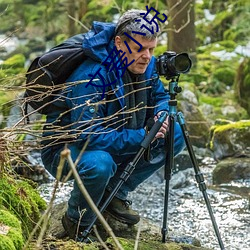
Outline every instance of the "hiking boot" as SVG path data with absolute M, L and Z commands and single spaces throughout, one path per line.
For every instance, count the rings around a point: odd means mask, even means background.
M 121 222 L 126 224 L 131 225 L 137 224 L 140 220 L 140 217 L 138 213 L 130 208 L 131 204 L 132 206 L 132 201 L 126 200 L 122 200 L 118 198 L 114 197 L 113 199 L 108 206 L 105 211 L 117 220 Z
M 70 218 L 68 216 L 66 212 L 62 218 L 62 224 L 66 233 L 65 237 L 66 236 L 67 236 L 71 239 L 76 240 L 74 241 L 81 242 L 90 243 L 98 240 L 97 239 L 97 238 L 91 234 L 85 239 L 83 236 L 83 232 L 85 231 L 86 227 L 81 226 Z

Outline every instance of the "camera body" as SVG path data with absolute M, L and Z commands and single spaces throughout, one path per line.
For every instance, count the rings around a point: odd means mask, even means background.
M 156 62 L 156 66 L 157 72 L 159 75 L 164 76 L 169 80 L 180 75 L 182 73 L 188 73 L 192 65 L 192 62 L 190 58 L 187 53 L 183 53 L 177 54 L 173 51 L 168 51 L 166 52 L 165 52 L 157 58 Z

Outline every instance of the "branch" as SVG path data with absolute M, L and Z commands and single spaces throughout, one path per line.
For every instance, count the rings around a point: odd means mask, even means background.
M 64 149 L 61 153 L 61 157 L 67 160 L 71 169 L 73 173 L 74 178 L 77 183 L 80 190 L 84 196 L 90 207 L 95 213 L 105 229 L 113 239 L 115 243 L 119 250 L 123 250 L 123 248 L 120 244 L 113 232 L 111 228 L 106 221 L 96 206 L 85 187 L 81 179 L 80 178 L 79 174 L 78 174 L 73 161 L 71 157 L 71 154 L 69 149 Z

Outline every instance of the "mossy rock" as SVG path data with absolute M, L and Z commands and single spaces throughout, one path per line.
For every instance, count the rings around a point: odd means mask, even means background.
M 29 234 L 33 229 L 36 223 L 39 219 L 41 215 L 41 211 L 45 210 L 46 204 L 44 200 L 40 196 L 34 187 L 25 180 L 17 180 L 9 176 L 2 174 L 0 180 L 0 207 L 4 207 L 17 217 L 21 222 L 22 229 L 24 238 L 27 238 Z
M 227 183 L 234 180 L 245 179 L 249 179 L 250 177 L 250 158 L 243 157 L 241 158 L 233 158 L 229 157 L 219 162 L 216 166 L 213 172 L 213 183 L 216 184 Z
M 234 95 L 231 91 L 227 91 L 221 95 L 217 96 L 211 96 L 207 94 L 203 93 L 199 93 L 199 102 L 200 106 L 199 106 L 203 113 L 205 117 L 213 123 L 218 119 L 225 119 L 225 118 L 231 121 L 237 121 L 250 118 L 249 117 L 247 113 L 247 112 L 244 108 L 240 106 L 238 102 L 235 100 Z
M 8 211 L 3 209 L 0 209 L 0 249 L 9 250 L 17 250 L 21 249 L 24 243 L 24 240 L 22 234 L 21 224 L 17 217 L 12 214 Z
M 241 120 L 243 121 L 234 122 L 224 125 L 215 125 L 211 127 L 210 134 L 211 138 L 209 147 L 214 153 L 214 157 L 217 159 L 221 159 L 232 156 L 240 156 L 238 155 L 250 156 L 248 151 L 250 147 L 250 120 Z
M 138 250 L 153 250 L 151 249 L 158 250 L 205 250 L 207 249 L 208 250 L 208 248 L 200 247 L 182 243 L 169 242 L 163 243 L 161 241 L 142 239 L 144 240 L 139 240 L 138 245 Z M 134 249 L 135 241 L 134 239 L 130 239 L 118 238 L 120 243 L 122 246 L 124 250 L 132 250 Z M 112 244 L 113 246 L 113 239 L 109 238 L 107 241 L 107 242 Z

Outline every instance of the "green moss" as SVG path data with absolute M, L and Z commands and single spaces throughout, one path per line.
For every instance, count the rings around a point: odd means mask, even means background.
M 222 47 L 227 51 L 230 52 L 234 51 L 237 45 L 234 40 L 222 40 L 224 41 L 220 41 L 218 44 Z
M 13 56 L 4 61 L 4 64 L 3 62 L 2 67 L 3 71 L 4 69 L 8 69 L 12 67 L 19 68 L 23 68 L 25 63 L 25 58 L 23 54 L 17 54 Z
M 150 240 L 150 238 L 147 242 L 147 240 L 141 241 L 139 239 L 138 249 L 141 250 L 153 250 L 151 249 L 158 250 L 195 250 L 204 249 L 206 248 L 196 247 L 197 246 L 187 244 L 170 242 L 166 243 L 162 243 L 161 241 Z M 133 250 L 134 248 L 135 242 L 133 239 L 129 239 L 119 238 L 118 239 L 124 250 Z M 110 243 L 113 245 L 113 240 L 110 238 L 105 242 Z
M 201 104 L 204 103 L 209 104 L 215 107 L 222 107 L 222 105 L 224 102 L 224 101 L 223 97 L 219 96 L 218 97 L 214 97 L 207 95 L 201 95 L 199 98 L 199 100 Z
M 6 210 L 0 209 L 0 221 L 6 225 L 17 229 L 20 230 L 21 230 L 21 224 L 20 222 L 16 217 Z
M 14 214 L 21 222 L 23 232 L 25 239 L 32 230 L 33 230 L 35 223 L 39 220 L 40 216 L 40 211 L 45 209 L 46 205 L 45 201 L 41 198 L 36 190 L 30 185 L 26 182 L 21 180 L 15 180 L 7 176 L 3 176 L 5 177 L 0 179 L 0 206 L 3 206 Z
M 24 243 L 23 237 L 22 234 L 21 224 L 19 220 L 12 214 L 9 211 L 1 209 L 0 212 L 0 224 L 10 227 L 7 234 L 0 238 L 0 249 L 21 249 Z
M 9 86 L 18 86 L 22 84 L 24 82 L 25 78 L 25 71 L 26 73 L 25 66 L 25 56 L 22 54 L 17 54 L 13 56 L 4 61 L 1 65 L 0 82 L 1 85 L 5 85 L 6 84 Z
M 227 135 L 233 131 L 234 131 L 236 141 L 238 141 L 244 143 L 245 141 L 246 145 L 250 140 L 250 133 L 245 133 L 245 131 L 249 130 L 250 126 L 250 120 L 242 120 L 244 121 L 233 122 L 228 124 L 222 125 L 215 125 L 211 127 L 210 132 L 210 142 L 209 146 L 211 150 L 214 150 L 214 147 L 213 143 L 216 137 L 218 141 L 222 144 L 226 144 L 229 148 L 228 149 L 229 152 L 231 150 L 233 153 L 233 149 L 234 145 L 229 141 L 230 137 L 224 135 Z
M 21 231 L 16 231 L 16 229 L 12 228 L 11 228 L 7 236 L 11 239 L 16 249 L 21 249 L 24 244 L 23 236 L 22 235 L 22 231 L 20 230 Z
M 232 86 L 234 82 L 235 74 L 235 70 L 231 69 L 227 67 L 223 67 L 216 69 L 213 74 L 214 79 L 215 79 L 229 86 Z
M 221 125 L 215 126 L 214 134 L 215 133 L 223 132 L 233 129 L 241 130 L 242 129 L 249 128 L 250 126 L 250 121 L 238 121 L 240 122 L 231 123 L 224 125 L 222 125 L 220 126 Z
M 15 246 L 12 240 L 6 235 L 1 235 L 0 233 L 0 249 L 5 250 L 16 250 Z

